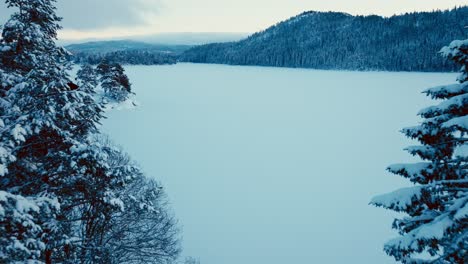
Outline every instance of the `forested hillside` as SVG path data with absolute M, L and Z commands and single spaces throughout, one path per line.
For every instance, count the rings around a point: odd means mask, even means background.
M 345 13 L 329 12 L 306 12 L 269 28 L 261 32 L 256 33 L 245 39 L 237 42 L 210 44 L 195 47 L 183 53 L 179 59 L 186 62 L 205 63 L 214 63 L 238 65 L 250 65 L 328 69 L 363 70 L 408 71 L 450 71 L 456 69 L 455 65 L 443 59 L 438 53 L 442 47 L 454 39 L 465 39 L 468 35 L 468 6 L 445 11 L 412 13 L 385 18 L 376 15 L 366 16 L 353 16 Z

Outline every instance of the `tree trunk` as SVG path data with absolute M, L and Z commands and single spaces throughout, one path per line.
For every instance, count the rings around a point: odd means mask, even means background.
M 46 250 L 45 253 L 45 263 L 48 264 L 52 264 L 52 250 Z

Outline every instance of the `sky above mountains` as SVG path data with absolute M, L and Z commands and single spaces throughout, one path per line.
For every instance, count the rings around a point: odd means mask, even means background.
M 428 11 L 436 9 L 447 9 L 455 6 L 468 5 L 468 0 L 326 0 L 186 0 L 58 0 L 58 14 L 64 17 L 63 23 L 64 29 L 60 34 L 60 39 L 114 38 L 170 32 L 255 32 L 307 10 L 328 11 L 339 11 L 354 14 L 375 14 L 387 16 L 414 11 Z M 0 4 L 0 23 L 4 23 L 8 17 L 9 11 L 4 4 Z

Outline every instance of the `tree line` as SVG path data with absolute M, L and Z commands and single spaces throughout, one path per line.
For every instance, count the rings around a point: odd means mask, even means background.
M 133 50 L 123 50 L 108 52 L 78 52 L 70 56 L 69 55 L 69 59 L 75 63 L 80 64 L 89 64 L 96 65 L 103 61 L 107 61 L 127 65 L 154 65 L 175 64 L 177 61 L 177 55 L 169 52 L 163 52 L 159 51 L 149 50 L 131 49 Z
M 241 65 L 250 65 L 303 68 L 351 70 L 417 71 L 453 71 L 457 69 L 454 63 L 443 58 L 438 53 L 442 46 L 454 39 L 464 39 L 468 33 L 468 6 L 442 11 L 408 13 L 389 17 L 382 17 L 374 15 L 366 16 L 353 16 L 345 13 L 329 12 L 306 12 L 266 29 L 238 42 L 208 44 L 195 47 L 181 54 L 178 60 L 187 62 Z

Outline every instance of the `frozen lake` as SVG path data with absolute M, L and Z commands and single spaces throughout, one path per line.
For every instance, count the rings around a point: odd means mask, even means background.
M 383 242 L 396 235 L 391 229 L 393 213 L 369 206 L 368 202 L 373 195 L 388 192 L 410 183 L 384 171 L 387 165 L 413 159 L 401 149 L 412 143 L 397 131 L 404 127 L 416 125 L 419 120 L 416 114 L 419 109 L 433 103 L 420 93 L 426 88 L 454 82 L 456 74 L 422 73 L 346 72 L 191 64 L 179 64 L 171 66 L 142 66 L 126 67 L 141 106 L 135 110 L 112 111 L 104 124 L 104 128 L 118 144 L 122 145 L 143 168 L 147 175 L 156 178 L 165 186 L 176 214 L 183 228 L 183 255 L 199 258 L 202 264 L 264 264 L 345 263 L 376 264 L 395 263 L 382 252 Z

